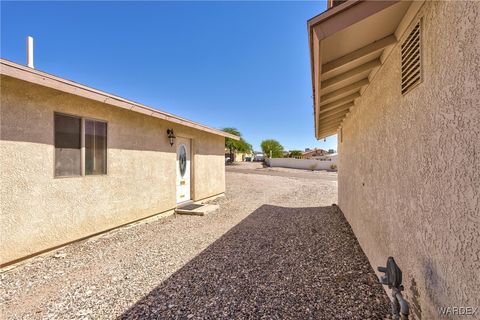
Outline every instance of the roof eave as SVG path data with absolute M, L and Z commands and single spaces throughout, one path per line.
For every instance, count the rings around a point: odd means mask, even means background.
M 237 140 L 241 139 L 238 136 L 212 128 L 206 126 L 181 117 L 152 108 L 130 100 L 98 90 L 87 86 L 34 69 L 9 61 L 5 59 L 0 59 L 0 74 L 32 83 L 47 87 L 64 92 L 118 107 L 131 111 L 140 113 L 167 121 L 213 134 Z
M 315 70 L 314 55 L 313 34 L 315 25 L 316 25 L 324 21 L 357 4 L 363 0 L 351 0 L 331 8 L 312 18 L 307 21 L 307 28 L 309 36 L 309 44 L 310 56 L 311 72 L 312 90 L 312 94 L 314 117 L 314 125 L 315 137 L 319 140 L 327 136 L 321 136 L 319 135 L 315 98 L 316 100 L 315 79 Z
M 310 58 L 312 81 L 312 93 L 314 113 L 315 135 L 316 139 L 321 139 L 337 133 L 341 125 L 341 122 L 333 124 L 329 123 L 328 128 L 323 127 L 319 122 L 320 113 L 322 113 L 320 106 L 322 63 L 320 45 L 321 41 L 330 36 L 342 30 L 399 2 L 401 0 L 387 1 L 378 1 L 350 0 L 334 7 L 316 16 L 307 22 L 309 37 Z M 318 54 L 318 66 L 315 65 Z M 318 52 L 314 51 L 316 46 L 318 46 Z M 381 39 L 385 42 L 391 39 Z M 315 45 L 314 41 L 318 41 L 318 45 Z M 335 124 L 339 124 L 335 129 Z M 320 73 L 317 76 L 316 72 Z

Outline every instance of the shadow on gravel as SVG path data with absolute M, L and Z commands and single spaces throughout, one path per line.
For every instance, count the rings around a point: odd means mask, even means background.
M 291 208 L 263 205 L 193 259 L 124 313 L 118 319 L 216 319 L 220 318 L 233 319 L 257 318 L 274 319 L 382 319 L 389 311 L 389 301 L 342 213 L 337 207 Z

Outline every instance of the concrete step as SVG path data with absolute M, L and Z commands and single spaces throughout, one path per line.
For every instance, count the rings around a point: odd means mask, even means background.
M 176 208 L 175 211 L 177 214 L 190 215 L 204 216 L 205 215 L 213 212 L 217 210 L 219 207 L 218 205 L 190 203 Z

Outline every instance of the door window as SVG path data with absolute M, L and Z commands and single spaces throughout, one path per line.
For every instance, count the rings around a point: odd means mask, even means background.
M 179 168 L 181 176 L 182 177 L 184 177 L 186 170 L 187 160 L 186 149 L 184 145 L 180 145 L 178 153 L 179 161 Z

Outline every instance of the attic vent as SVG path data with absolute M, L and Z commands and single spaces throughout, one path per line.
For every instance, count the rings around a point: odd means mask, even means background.
M 401 55 L 402 79 L 401 88 L 402 94 L 405 94 L 412 89 L 421 82 L 421 25 L 419 21 L 407 38 L 401 46 Z

